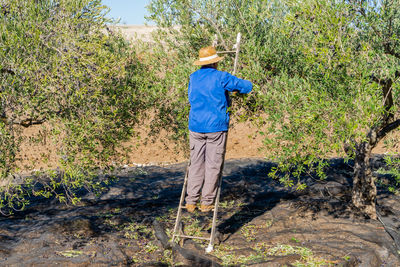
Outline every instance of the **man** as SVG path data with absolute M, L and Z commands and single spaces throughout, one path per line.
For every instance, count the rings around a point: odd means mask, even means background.
M 243 94 L 249 93 L 252 89 L 252 83 L 246 80 L 240 79 L 226 72 L 218 71 L 218 62 L 224 58 L 218 56 L 215 48 L 211 46 L 203 48 L 199 51 L 199 60 L 195 61 L 194 65 L 202 66 L 200 69 L 190 75 L 188 91 L 189 101 L 191 107 L 189 117 L 189 129 L 190 157 L 191 163 L 189 168 L 186 201 L 186 210 L 193 213 L 196 208 L 196 204 L 200 197 L 201 190 L 201 200 L 200 211 L 207 212 L 213 209 L 213 203 L 216 196 L 218 184 L 218 180 L 225 154 L 227 133 L 229 126 L 229 115 L 228 108 L 230 104 L 229 92 L 236 91 Z

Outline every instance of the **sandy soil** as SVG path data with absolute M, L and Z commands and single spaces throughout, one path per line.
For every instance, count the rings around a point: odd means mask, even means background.
M 122 32 L 122 33 L 128 40 L 133 41 L 140 40 L 146 42 L 151 42 L 152 40 L 151 34 L 153 31 L 157 29 L 157 27 L 155 26 L 135 25 L 118 25 L 120 26 L 113 27 L 113 28 Z
M 181 150 L 177 150 L 175 144 L 169 141 L 167 137 L 170 133 L 164 131 L 159 135 L 152 138 L 153 142 L 150 141 L 145 143 L 142 141 L 148 136 L 149 132 L 147 125 L 138 125 L 134 130 L 139 134 L 133 137 L 128 141 L 121 144 L 121 150 L 129 148 L 129 152 L 115 164 L 119 166 L 163 165 L 187 161 L 188 155 Z M 17 155 L 18 163 L 18 167 L 25 172 L 28 171 L 42 169 L 53 169 L 57 167 L 58 163 L 57 153 L 58 145 L 53 143 L 45 133 L 44 126 L 34 126 L 24 129 L 23 134 L 25 141 L 22 145 L 20 151 Z M 262 148 L 263 136 L 259 135 L 257 129 L 250 123 L 245 123 L 232 123 L 229 133 L 227 147 L 226 159 L 253 158 L 262 158 L 266 154 L 260 149 Z M 390 152 L 400 153 L 399 134 L 392 134 L 387 137 L 386 142 L 382 141 L 372 152 L 376 154 L 384 154 Z M 392 142 L 396 144 L 394 150 L 387 150 L 385 143 Z M 38 136 L 45 137 L 40 141 L 36 140 Z
M 129 148 L 130 152 L 126 154 L 124 158 L 115 164 L 122 166 L 124 165 L 133 166 L 146 164 L 157 165 L 162 165 L 180 162 L 187 160 L 187 154 L 182 151 L 178 151 L 174 143 L 169 142 L 167 138 L 169 133 L 164 131 L 159 135 L 154 138 L 154 142 L 149 141 L 145 143 L 143 141 L 149 133 L 146 126 L 142 125 L 134 129 L 139 135 L 133 137 L 127 142 L 122 143 L 120 148 Z M 17 155 L 18 163 L 19 168 L 26 171 L 41 169 L 52 169 L 56 168 L 58 164 L 57 149 L 57 144 L 54 144 L 45 133 L 46 126 L 33 126 L 28 128 L 24 129 L 23 134 L 25 141 L 22 145 L 20 151 Z M 237 123 L 232 125 L 229 134 L 226 159 L 263 157 L 263 153 L 259 149 L 262 145 L 262 136 L 257 135 L 257 129 L 252 127 L 250 123 Z M 38 136 L 44 137 L 41 141 L 37 141 Z M 140 134 L 140 139 L 137 138 Z

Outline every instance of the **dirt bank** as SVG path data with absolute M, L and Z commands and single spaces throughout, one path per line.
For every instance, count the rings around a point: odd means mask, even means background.
M 145 143 L 144 140 L 149 134 L 148 126 L 143 124 L 134 129 L 137 134 L 128 141 L 121 144 L 120 151 L 129 148 L 129 152 L 119 159 L 116 165 L 123 166 L 135 166 L 138 164 L 154 164 L 161 165 L 182 162 L 187 159 L 185 153 L 177 149 L 174 143 L 168 140 L 169 133 L 164 131 Z M 58 160 L 57 153 L 59 145 L 53 142 L 50 137 L 46 135 L 46 125 L 41 126 L 34 126 L 23 129 L 23 135 L 25 140 L 22 145 L 20 151 L 17 155 L 18 165 L 21 170 L 45 169 L 55 169 L 58 164 Z M 262 145 L 262 136 L 257 135 L 257 129 L 249 123 L 234 123 L 230 130 L 227 146 L 226 159 L 263 157 L 263 153 L 259 149 Z
M 129 152 L 119 159 L 115 164 L 121 166 L 137 166 L 137 164 L 146 164 L 161 165 L 177 163 L 187 160 L 187 155 L 182 151 L 178 150 L 173 142 L 168 139 L 170 133 L 163 131 L 158 135 L 151 138 L 151 140 L 145 143 L 144 140 L 149 134 L 148 124 L 144 123 L 143 125 L 139 125 L 134 129 L 137 134 L 128 141 L 121 144 L 120 150 L 129 148 Z M 57 152 L 59 145 L 53 142 L 49 136 L 46 136 L 46 125 L 41 126 L 34 126 L 23 129 L 23 135 L 25 139 L 17 156 L 17 164 L 20 169 L 29 171 L 35 169 L 55 169 L 58 165 L 58 161 Z M 243 122 L 239 123 L 233 122 L 230 129 L 228 138 L 226 159 L 251 158 L 260 158 L 265 156 L 265 153 L 261 150 L 263 145 L 263 136 L 258 134 L 259 130 L 255 126 L 250 123 Z M 397 141 L 400 137 L 398 133 L 391 134 L 373 150 L 373 153 L 380 154 L 384 154 L 389 152 L 400 153 L 400 145 Z M 394 149 L 390 150 L 385 146 L 391 142 L 397 144 Z M 39 137 L 43 137 L 39 141 Z

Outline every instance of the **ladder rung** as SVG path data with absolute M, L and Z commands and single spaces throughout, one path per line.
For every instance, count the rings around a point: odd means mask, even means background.
M 236 50 L 232 51 L 217 51 L 217 54 L 230 53 L 236 53 Z
M 193 236 L 181 235 L 174 235 L 174 237 L 180 237 L 184 238 L 197 239 L 206 240 L 210 240 L 210 238 L 200 237 Z
M 182 206 L 181 209 L 188 209 L 184 206 Z M 210 209 L 212 210 L 208 210 L 210 211 L 214 211 L 214 208 Z

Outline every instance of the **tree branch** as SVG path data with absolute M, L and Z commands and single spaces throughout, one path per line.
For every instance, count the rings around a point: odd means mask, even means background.
M 196 10 L 192 7 L 190 7 L 191 10 L 195 13 L 196 13 L 202 18 L 208 21 L 213 27 L 216 31 L 220 39 L 221 39 L 222 45 L 223 46 L 225 50 L 229 50 L 228 46 L 226 44 L 222 34 L 216 22 L 210 18 L 209 18 L 201 13 L 200 11 Z
M 400 59 L 400 53 L 396 52 L 391 46 L 389 41 L 384 41 L 383 45 L 382 43 L 385 53 L 393 56 L 399 59 Z M 386 39 L 385 36 L 383 36 L 381 31 L 378 30 L 374 24 L 370 24 L 371 27 L 377 36 L 384 40 Z M 362 4 L 363 1 L 360 1 L 359 4 L 360 6 L 358 10 L 361 15 L 366 19 L 368 19 L 368 17 Z M 392 27 L 392 20 L 390 20 L 389 23 L 389 28 Z
M 394 78 L 396 79 L 400 77 L 400 72 L 398 69 L 397 71 L 396 69 Z
M 15 74 L 14 70 L 7 68 L 0 68 L 0 73 L 11 74 L 11 75 L 15 75 Z
M 0 10 L 3 15 L 5 16 L 9 14 L 10 13 L 8 9 L 9 9 L 9 6 L 6 4 L 2 4 L 4 5 L 0 6 Z
M 399 59 L 400 59 L 400 53 L 395 52 L 393 48 L 391 47 L 389 42 L 387 42 L 383 44 L 385 53 L 393 56 Z
M 372 74 L 370 77 L 373 82 L 374 80 L 374 82 L 379 84 L 380 85 L 384 86 L 386 82 L 386 80 L 383 80 L 378 78 L 374 75 Z
M 384 123 L 385 125 L 392 119 L 393 119 L 394 115 L 390 108 L 392 108 L 394 103 L 393 98 L 392 87 L 393 83 L 393 79 L 390 78 L 386 79 L 380 79 L 373 75 L 370 76 L 372 80 L 380 85 L 382 89 L 383 99 L 383 104 L 387 113 L 384 119 Z M 397 79 L 400 75 L 400 71 L 396 71 L 395 74 L 395 79 Z
M 393 101 L 392 86 L 393 82 L 392 79 L 388 79 L 386 85 L 382 86 L 382 90 L 384 99 L 384 105 L 385 109 L 388 113 L 387 119 L 391 119 L 394 115 L 390 110 L 391 109 L 393 105 Z
M 384 138 L 388 133 L 394 130 L 400 126 L 400 119 L 397 120 L 389 124 L 384 127 L 379 131 L 378 130 L 376 138 L 377 142 L 376 143 L 380 140 Z
M 381 79 L 372 74 L 370 77 L 372 81 L 373 81 L 383 86 L 387 85 L 389 83 L 393 83 L 392 79 Z M 397 71 L 395 71 L 394 79 L 395 77 L 395 79 L 400 78 L 400 72 L 398 69 Z
M 42 124 L 47 120 L 46 118 L 38 120 L 34 120 L 30 118 L 31 119 L 26 119 L 22 121 L 18 122 L 14 122 L 14 124 L 24 126 L 22 127 L 28 128 L 30 126 L 34 125 L 38 125 Z
M 361 15 L 366 19 L 368 19 L 368 17 L 363 6 L 362 5 L 362 1 L 360 1 L 360 8 L 358 10 Z M 377 35 L 380 37 L 382 37 L 382 33 L 375 27 L 376 26 L 372 24 L 369 26 L 371 26 L 373 30 L 376 34 Z

